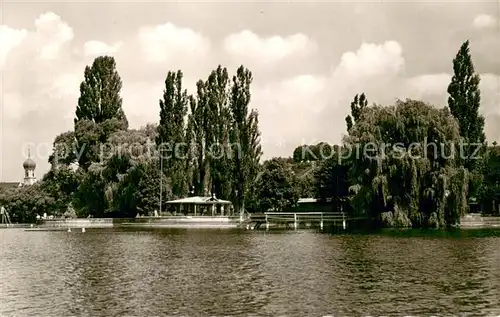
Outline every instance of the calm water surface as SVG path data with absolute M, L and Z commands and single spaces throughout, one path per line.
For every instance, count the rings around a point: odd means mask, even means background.
M 276 233 L 205 230 L 170 230 L 152 231 L 90 230 L 86 232 L 27 232 L 16 229 L 0 229 L 0 316 L 164 316 L 169 315 L 202 316 L 256 315 L 261 316 L 383 316 L 419 316 L 443 315 L 500 316 L 500 232 L 466 231 L 451 233 L 424 233 L 414 231 L 366 235 L 331 235 L 308 232 L 286 232 Z

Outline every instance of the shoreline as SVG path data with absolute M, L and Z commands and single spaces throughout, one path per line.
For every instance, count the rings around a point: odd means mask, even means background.
M 164 216 L 160 217 L 119 218 L 87 218 L 65 219 L 51 219 L 41 220 L 37 223 L 32 223 L 0 224 L 0 229 L 12 229 L 16 228 L 23 229 L 53 229 L 57 230 L 70 228 L 74 229 L 83 228 L 162 228 L 223 229 L 232 229 L 241 228 L 240 218 L 236 216 L 231 217 L 227 216 Z M 500 229 L 500 217 L 496 216 L 485 216 L 478 214 L 468 214 L 462 218 L 461 222 L 457 229 Z M 314 229 L 313 225 L 310 229 Z M 288 229 L 293 230 L 293 228 Z
M 116 228 L 212 228 L 216 229 L 231 228 L 239 228 L 240 224 L 240 217 L 208 216 L 164 216 L 162 217 L 149 217 L 127 218 L 88 218 L 66 219 L 58 219 L 42 220 L 34 227 L 39 228 Z

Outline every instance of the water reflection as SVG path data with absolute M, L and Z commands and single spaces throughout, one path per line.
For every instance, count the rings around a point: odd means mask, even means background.
M 0 230 L 0 316 L 39 315 L 90 315 L 123 316 L 182 315 L 186 316 L 215 315 L 303 316 L 340 315 L 354 316 L 381 315 L 445 315 L 453 314 L 492 315 L 500 306 L 500 236 L 496 233 L 483 236 L 470 233 L 434 234 L 410 232 L 370 235 L 329 235 L 310 232 L 283 232 L 279 233 L 200 230 L 151 230 L 138 232 L 119 230 L 89 230 L 85 233 L 47 232 L 25 232 L 21 230 Z

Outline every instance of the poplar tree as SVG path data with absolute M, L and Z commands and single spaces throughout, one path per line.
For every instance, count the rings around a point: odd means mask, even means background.
M 208 170 L 206 154 L 206 133 L 208 126 L 208 97 L 206 91 L 206 83 L 202 80 L 197 81 L 197 89 L 196 96 L 189 96 L 190 113 L 188 117 L 188 123 L 186 137 L 192 151 L 189 152 L 189 159 L 193 165 L 192 185 L 196 195 L 200 196 L 204 195 L 207 179 L 207 170 Z
M 357 94 L 354 98 L 353 102 L 351 102 L 351 115 L 346 116 L 345 121 L 346 119 L 347 128 L 348 132 L 349 132 L 356 122 L 359 121 L 362 109 L 363 109 L 368 106 L 368 101 L 364 93 L 360 95 Z
M 163 164 L 163 172 L 171 178 L 172 186 L 172 192 L 174 196 L 184 196 L 187 192 L 187 183 L 185 165 L 182 161 L 186 159 L 187 151 L 187 146 L 185 143 L 185 126 L 184 119 L 187 113 L 188 100 L 187 91 L 183 88 L 182 83 L 183 73 L 179 70 L 176 72 L 168 72 L 165 81 L 165 88 L 163 94 L 163 99 L 159 100 L 160 110 L 160 122 L 157 129 L 158 135 L 156 138 L 156 143 L 159 147 L 161 164 Z
M 210 148 L 210 155 L 209 157 L 211 188 L 212 193 L 221 198 L 229 198 L 231 187 L 231 161 L 228 156 L 229 150 L 229 134 L 230 124 L 229 95 L 229 78 L 227 70 L 219 65 L 216 70 L 211 72 L 206 83 L 208 98 L 209 128 L 206 133 Z
M 84 73 L 84 80 L 80 86 L 80 95 L 76 112 L 75 124 L 82 120 L 89 120 L 95 123 L 102 123 L 107 120 L 115 118 L 124 121 L 128 127 L 127 120 L 122 108 L 122 99 L 120 95 L 122 84 L 121 79 L 116 68 L 116 63 L 113 57 L 107 56 L 100 56 L 94 60 L 92 66 L 86 66 Z
M 116 63 L 113 57 L 107 56 L 100 56 L 95 59 L 91 66 L 86 66 L 84 73 L 84 79 L 80 85 L 80 93 L 74 119 L 76 144 L 75 150 L 80 153 L 78 159 L 79 165 L 86 171 L 91 163 L 100 161 L 98 146 L 105 142 L 111 133 L 120 130 L 126 130 L 128 127 L 128 122 L 122 107 L 122 99 L 120 95 L 122 84 L 121 79 L 116 68 Z
M 480 103 L 481 99 L 479 86 L 480 82 L 480 77 L 475 71 L 469 47 L 469 42 L 467 39 L 461 46 L 453 61 L 453 68 L 454 74 L 447 90 L 449 94 L 448 105 L 451 112 L 458 122 L 460 130 L 460 134 L 465 144 L 463 148 L 464 151 L 460 154 L 465 166 L 471 173 L 470 192 L 473 196 L 480 185 L 482 176 L 480 170 L 482 161 L 480 157 L 484 152 L 484 146 L 480 146 L 485 142 L 485 135 L 484 131 L 485 119 L 479 112 Z M 475 153 L 479 145 L 482 149 Z
M 452 114 L 457 120 L 459 124 L 461 136 L 469 142 L 484 142 L 485 138 L 484 131 L 484 117 L 479 114 L 479 109 L 481 100 L 479 87 L 480 79 L 479 75 L 475 73 L 475 70 L 471 56 L 469 46 L 469 41 L 465 41 L 462 45 L 453 61 L 453 68 L 454 74 L 447 90 L 449 94 L 448 105 Z
M 240 212 L 244 210 L 244 204 L 247 191 L 250 185 L 254 180 L 258 172 L 258 166 L 262 152 L 260 145 L 260 132 L 258 126 L 258 115 L 257 111 L 253 110 L 249 113 L 249 106 L 251 98 L 250 86 L 253 80 L 251 71 L 241 66 L 237 70 L 236 74 L 233 78 L 230 95 L 230 105 L 232 121 L 231 142 L 231 147 L 235 152 L 233 156 L 234 168 L 233 178 L 234 182 L 234 195 L 236 205 Z

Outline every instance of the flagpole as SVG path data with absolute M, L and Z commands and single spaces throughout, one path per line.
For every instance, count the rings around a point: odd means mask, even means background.
M 161 216 L 162 210 L 162 188 L 163 170 L 163 162 L 162 151 L 163 141 L 160 146 L 160 183 L 160 203 L 159 210 Z

